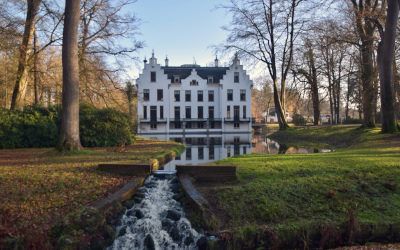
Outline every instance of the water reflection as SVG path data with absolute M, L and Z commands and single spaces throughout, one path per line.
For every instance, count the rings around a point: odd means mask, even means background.
M 170 170 L 174 170 L 176 165 L 197 165 L 206 164 L 211 162 L 221 160 L 230 157 L 252 153 L 265 154 L 292 154 L 325 153 L 332 151 L 329 149 L 324 149 L 308 148 L 293 146 L 289 146 L 282 144 L 270 139 L 265 135 L 239 134 L 196 135 L 180 134 L 162 134 L 151 136 L 152 139 L 171 140 L 185 144 L 186 148 L 184 152 L 173 161 L 167 164 L 163 169 Z

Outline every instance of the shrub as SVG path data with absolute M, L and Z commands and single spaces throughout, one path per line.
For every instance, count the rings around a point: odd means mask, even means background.
M 57 142 L 58 134 L 60 123 L 60 107 L 54 107 L 46 108 L 40 107 L 28 107 L 23 111 L 13 111 L 0 109 L 0 148 L 16 148 L 39 147 L 54 147 Z M 80 109 L 80 132 L 82 145 L 86 147 L 118 146 L 132 143 L 132 134 L 128 118 L 124 113 L 109 108 L 105 109 L 98 109 L 94 107 L 86 105 L 82 105 Z
M 133 137 L 130 126 L 128 116 L 123 113 L 110 108 L 98 109 L 85 105 L 80 108 L 80 133 L 82 145 L 86 147 L 102 146 L 118 146 L 130 144 L 132 143 L 132 137 Z
M 50 147 L 55 145 L 57 138 L 57 134 L 56 117 L 51 115 L 45 115 L 32 107 L 24 111 L 18 111 L 0 110 L 0 148 L 34 147 Z
M 302 115 L 298 114 L 294 114 L 293 117 L 293 121 L 294 125 L 299 126 L 305 126 L 306 124 L 306 120 Z

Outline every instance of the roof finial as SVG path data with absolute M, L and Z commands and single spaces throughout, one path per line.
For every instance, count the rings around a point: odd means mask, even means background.
M 238 56 L 238 52 L 235 53 L 234 61 L 233 61 L 235 65 L 239 65 L 240 63 Z
M 215 55 L 215 62 L 214 60 L 215 64 L 215 67 L 218 67 L 219 61 L 217 56 L 217 52 Z
M 155 57 L 154 52 L 154 48 L 152 51 L 152 58 L 154 58 Z
M 165 66 L 168 67 L 169 66 L 169 62 L 168 55 L 166 55 L 165 62 Z

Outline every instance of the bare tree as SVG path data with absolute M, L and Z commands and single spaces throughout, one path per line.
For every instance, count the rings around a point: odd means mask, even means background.
M 58 146 L 59 150 L 65 150 L 69 151 L 74 150 L 79 150 L 81 147 L 79 131 L 79 71 L 78 48 L 78 30 L 80 14 L 80 1 L 78 0 L 70 1 L 72 0 L 66 0 L 65 9 L 65 16 L 63 38 L 62 58 L 63 70 L 63 81 L 62 104 L 62 116 L 60 133 Z
M 295 67 L 294 70 L 294 76 L 299 75 L 305 78 L 311 97 L 313 109 L 313 124 L 318 125 L 320 121 L 320 105 L 319 90 L 318 75 L 315 55 L 314 50 L 314 45 L 310 39 L 304 37 L 304 48 L 305 50 L 303 54 L 303 59 L 302 64 Z
M 234 50 L 253 59 L 265 65 L 272 80 L 274 96 L 274 103 L 279 123 L 280 130 L 288 128 L 285 109 L 286 99 L 286 84 L 289 71 L 292 63 L 294 47 L 294 42 L 297 36 L 302 23 L 297 20 L 297 11 L 299 6 L 304 0 L 284 0 L 280 1 L 270 0 L 231 0 L 230 5 L 224 7 L 234 16 L 230 28 L 226 28 L 230 33 L 226 43 L 225 48 L 229 50 Z
M 139 21 L 135 15 L 123 13 L 123 9 L 137 1 L 134 0 L 82 0 L 81 9 L 81 15 L 79 43 L 79 56 L 81 89 L 82 99 L 94 104 L 96 99 L 101 98 L 113 98 L 107 94 L 113 93 L 112 89 L 119 89 L 123 92 L 123 86 L 119 86 L 115 76 L 122 73 L 122 66 L 113 67 L 108 63 L 104 63 L 106 57 L 108 61 L 118 61 L 119 58 L 124 58 L 135 59 L 136 51 L 143 47 L 143 42 L 135 40 L 138 30 L 138 25 Z M 108 91 L 100 91 L 100 89 L 105 89 Z M 101 66 L 98 67 L 100 61 Z
M 368 127 L 375 127 L 375 107 L 377 92 L 377 90 L 374 86 L 374 41 L 376 40 L 374 34 L 376 31 L 376 25 L 372 18 L 378 18 L 384 14 L 386 4 L 386 0 L 349 0 L 351 1 L 356 27 L 357 34 L 360 42 L 361 64 L 362 97 L 363 97 L 362 101 L 363 113 L 364 116 L 363 121 L 363 126 Z
M 35 20 L 37 16 L 41 2 L 41 0 L 27 0 L 27 9 L 25 25 L 22 41 L 20 45 L 19 52 L 18 70 L 17 72 L 16 81 L 12 97 L 11 105 L 11 109 L 13 110 L 18 108 L 22 108 L 27 88 L 27 70 L 28 52 L 29 44 L 32 39 L 34 33 L 35 25 Z
M 381 36 L 381 40 L 378 46 L 378 62 L 380 82 L 381 92 L 381 101 L 382 123 L 382 132 L 387 133 L 393 133 L 397 131 L 397 127 L 395 114 L 394 93 L 394 74 L 393 67 L 395 48 L 396 31 L 399 14 L 399 8 L 400 2 L 397 0 L 388 0 L 387 16 L 384 31 L 382 26 L 378 25 Z

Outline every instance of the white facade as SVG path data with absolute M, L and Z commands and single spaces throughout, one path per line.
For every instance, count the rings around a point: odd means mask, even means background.
M 138 134 L 149 137 L 162 134 L 198 134 L 229 133 L 251 133 L 251 94 L 252 82 L 238 59 L 236 57 L 230 67 L 219 67 L 217 58 L 214 67 L 201 67 L 197 65 L 168 66 L 168 58 L 164 67 L 158 64 L 154 54 L 148 63 L 145 59 L 143 72 L 137 80 L 138 96 Z

